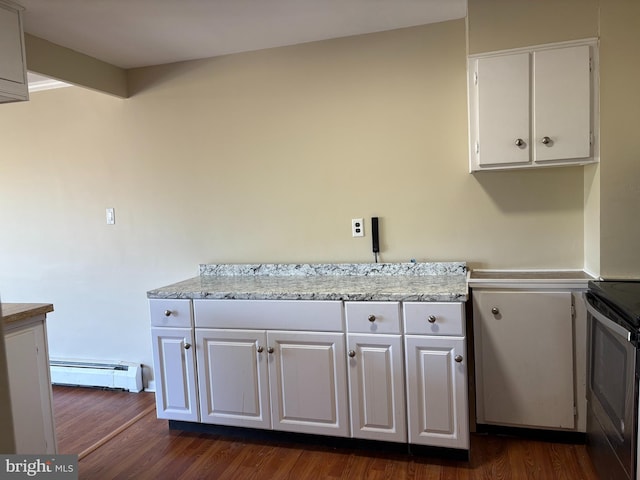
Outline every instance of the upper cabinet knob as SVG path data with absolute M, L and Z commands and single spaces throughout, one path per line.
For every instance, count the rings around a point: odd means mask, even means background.
M 492 314 L 497 315 L 500 313 L 499 309 L 497 307 L 493 307 L 491 310 Z
M 172 311 L 167 309 L 167 310 L 164 311 L 164 315 L 167 317 L 168 317 L 172 315 Z
M 274 348 L 273 347 L 269 347 L 268 346 L 267 351 L 269 354 L 273 354 L 274 350 Z
M 374 315 L 370 315 L 369 314 L 368 319 L 371 322 L 375 322 L 376 318 L 376 316 Z
M 544 145 L 547 145 L 551 143 L 551 138 L 547 136 L 544 136 L 541 141 Z
M 184 349 L 187 350 L 191 348 L 191 344 L 187 342 L 185 342 L 184 345 Z
M 519 138 L 518 137 L 515 141 L 515 145 L 519 147 L 521 147 L 525 145 L 525 143 L 523 139 Z
M 356 356 L 356 352 L 353 350 L 349 350 L 348 352 L 348 356 L 352 358 Z
M 258 346 L 257 348 L 257 352 L 260 353 L 262 353 L 264 351 L 264 347 L 262 346 Z
M 427 321 L 430 323 L 435 323 L 436 321 L 436 316 L 434 315 L 430 315 L 429 317 L 428 315 Z
M 456 355 L 454 358 L 455 362 L 460 363 L 463 361 L 463 357 L 460 355 Z

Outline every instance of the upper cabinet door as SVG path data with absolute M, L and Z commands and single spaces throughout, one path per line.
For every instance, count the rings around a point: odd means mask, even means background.
M 548 45 L 489 53 L 470 57 L 468 64 L 469 131 L 470 135 L 469 151 L 470 171 L 497 170 L 593 163 L 598 161 L 598 107 L 597 42 L 590 40 Z
M 529 145 L 530 106 L 529 63 L 529 53 L 501 56 L 478 59 L 476 67 L 477 76 L 473 81 L 477 82 L 478 120 L 478 140 L 475 147 L 479 165 L 527 164 L 530 160 Z
M 590 135 L 591 131 L 590 112 L 591 83 L 589 45 L 578 46 L 533 52 L 534 88 L 534 157 L 536 162 L 555 160 L 587 158 L 591 156 Z
M 28 99 L 28 88 L 26 76 L 26 65 L 23 41 L 21 11 L 17 5 L 0 2 L 0 102 L 8 102 Z

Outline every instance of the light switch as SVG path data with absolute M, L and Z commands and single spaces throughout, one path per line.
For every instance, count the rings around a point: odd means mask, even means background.
M 107 208 L 106 211 L 106 221 L 107 225 L 111 225 L 115 224 L 115 215 L 114 208 Z

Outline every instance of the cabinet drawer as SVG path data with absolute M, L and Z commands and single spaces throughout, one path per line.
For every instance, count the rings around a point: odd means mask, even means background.
M 187 299 L 149 299 L 150 308 L 151 326 L 178 327 L 193 327 L 193 317 L 192 313 L 191 300 Z
M 436 303 L 424 302 L 406 302 L 403 304 L 404 326 L 405 334 L 432 335 L 465 335 L 464 304 L 457 302 Z
M 347 327 L 348 332 L 371 333 L 397 334 L 401 333 L 400 310 L 400 306 L 399 302 L 345 302 L 345 308 Z
M 343 310 L 341 301 L 283 300 L 212 300 L 200 299 L 194 301 L 194 314 L 196 327 L 286 330 L 336 331 L 343 331 Z

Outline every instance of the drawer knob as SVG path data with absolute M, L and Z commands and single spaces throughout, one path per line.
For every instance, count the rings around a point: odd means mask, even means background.
M 269 347 L 268 346 L 267 351 L 269 354 L 273 354 L 274 353 L 274 349 L 273 347 Z
M 185 342 L 184 345 L 184 349 L 187 350 L 191 348 L 191 344 L 187 342 Z
M 356 356 L 356 352 L 353 350 L 349 350 L 348 355 L 348 356 L 352 358 Z
M 541 141 L 544 145 L 547 145 L 551 143 L 551 141 L 550 137 L 546 136 L 544 136 Z
M 257 352 L 260 353 L 262 353 L 264 351 L 264 347 L 262 346 L 258 346 L 257 348 Z
M 167 317 L 171 316 L 173 312 L 172 311 L 167 309 L 167 310 L 164 311 L 164 315 Z
M 463 361 L 463 357 L 460 355 L 456 355 L 454 358 L 455 362 L 460 363 Z
M 368 316 L 368 320 L 371 322 L 375 322 L 376 318 L 377 317 L 373 314 Z
M 436 321 L 436 316 L 434 315 L 429 315 L 427 319 L 428 322 L 431 323 L 435 323 Z
M 500 311 L 499 308 L 495 307 L 494 306 L 491 310 L 492 314 L 497 315 L 501 312 Z
M 522 147 L 525 143 L 522 138 L 517 138 L 514 143 L 518 147 Z

